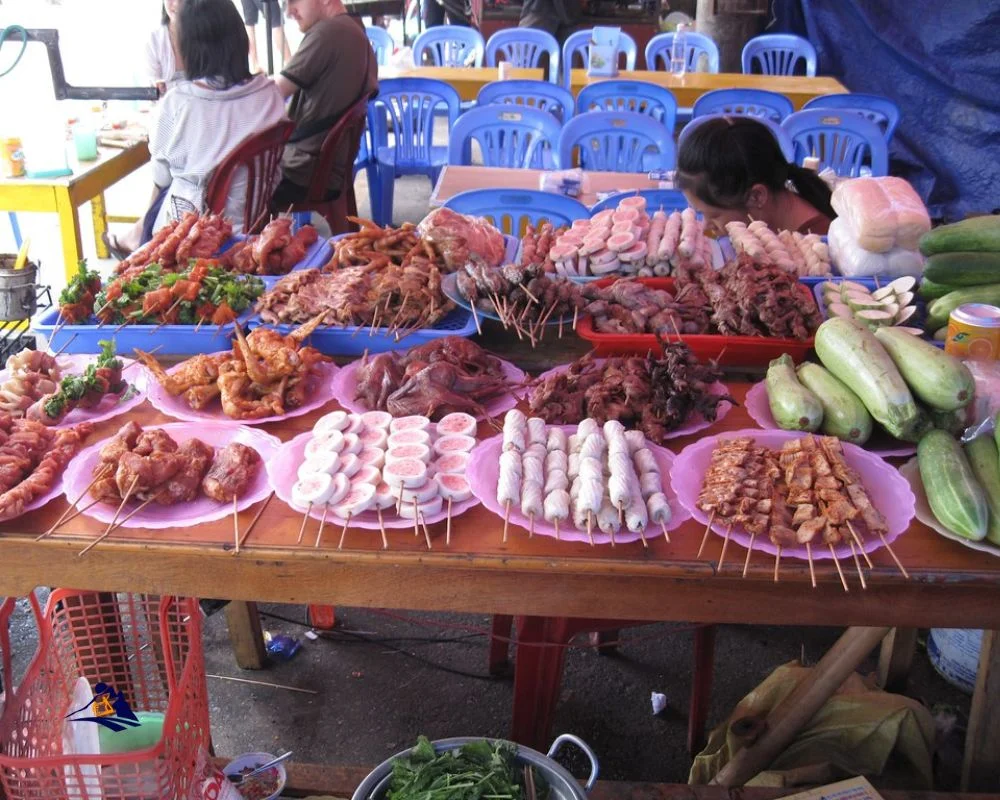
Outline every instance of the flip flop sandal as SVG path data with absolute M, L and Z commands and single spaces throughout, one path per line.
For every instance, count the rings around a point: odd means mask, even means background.
M 105 232 L 101 234 L 101 239 L 113 257 L 120 261 L 125 260 L 131 253 L 131 251 L 121 246 L 114 235 Z

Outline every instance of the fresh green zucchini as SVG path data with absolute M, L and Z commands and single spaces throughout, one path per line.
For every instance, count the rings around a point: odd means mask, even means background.
M 1000 546 L 1000 458 L 997 445 L 991 436 L 980 436 L 964 445 L 964 450 L 974 474 L 984 492 L 989 512 L 989 520 L 985 539 Z
M 974 541 L 981 541 L 987 534 L 989 515 L 985 493 L 977 480 L 967 459 L 956 439 L 944 431 L 934 430 L 925 435 L 919 442 L 917 450 L 918 463 L 922 482 L 932 511 L 939 522 L 958 535 Z
M 772 416 L 780 428 L 787 430 L 817 431 L 823 421 L 824 413 L 823 406 L 816 395 L 800 383 L 796 375 L 794 362 L 788 354 L 784 354 L 770 362 L 766 376 L 766 383 L 769 405 Z
M 822 405 L 822 424 L 821 428 L 823 433 L 862 446 L 871 435 L 873 424 L 872 417 L 859 398 L 841 381 L 820 365 L 806 362 L 798 366 L 797 375 L 803 386 L 814 394 Z
M 917 398 L 932 408 L 942 411 L 953 411 L 966 406 L 973 398 L 975 383 L 971 372 L 961 361 L 933 345 L 919 338 L 893 328 L 879 328 L 873 335 L 886 350 L 906 382 Z
M 968 287 L 956 290 L 934 301 L 928 305 L 926 327 L 931 330 L 947 325 L 951 312 L 960 306 L 969 303 L 983 303 L 991 305 L 1000 305 L 1000 283 Z

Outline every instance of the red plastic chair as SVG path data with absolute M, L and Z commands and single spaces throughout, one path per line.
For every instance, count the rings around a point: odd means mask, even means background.
M 357 216 L 357 210 L 353 179 L 354 165 L 365 129 L 368 105 L 368 98 L 364 97 L 347 110 L 326 136 L 320 151 L 319 159 L 307 191 L 306 199 L 292 206 L 292 212 L 317 212 L 327 220 L 333 235 L 357 230 L 357 226 L 347 220 L 347 216 Z M 344 177 L 344 183 L 338 196 L 330 201 L 326 199 L 330 177 L 335 167 L 339 167 L 339 171 Z M 347 148 L 342 150 L 343 143 L 347 143 Z
M 260 229 L 267 220 L 270 201 L 281 175 L 281 160 L 284 147 L 295 126 L 293 121 L 285 120 L 246 138 L 236 146 L 214 170 L 207 186 L 205 203 L 208 211 L 215 214 L 223 214 L 238 168 L 245 167 L 247 171 L 246 194 L 242 225 L 244 233 L 252 233 Z

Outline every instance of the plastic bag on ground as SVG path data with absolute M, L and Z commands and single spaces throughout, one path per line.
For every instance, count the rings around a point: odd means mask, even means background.
M 418 225 L 417 231 L 420 236 L 437 246 L 448 268 L 453 271 L 459 269 L 474 255 L 491 266 L 498 266 L 503 263 L 505 255 L 505 244 L 502 234 L 485 219 L 464 215 L 447 208 L 441 207 L 430 212 Z
M 923 272 L 924 258 L 918 251 L 895 247 L 884 253 L 878 253 L 863 249 L 853 235 L 849 225 L 842 217 L 838 217 L 831 222 L 828 232 L 828 243 L 832 262 L 839 270 L 842 275 L 850 277 L 875 275 L 895 278 L 910 275 L 918 278 Z

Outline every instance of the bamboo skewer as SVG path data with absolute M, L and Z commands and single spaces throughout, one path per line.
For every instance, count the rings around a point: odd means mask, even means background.
M 85 512 L 93 506 L 102 501 L 99 499 L 94 499 L 86 505 L 81 508 L 77 509 L 60 524 L 66 524 Z M 45 537 L 52 535 L 55 531 L 54 527 L 52 531 L 44 533 L 35 540 L 38 541 Z
M 698 551 L 696 557 L 700 558 L 705 547 L 710 533 L 716 512 L 714 509 L 711 513 Z
M 133 510 L 125 517 L 117 523 L 115 525 L 112 531 L 121 528 L 127 522 L 139 513 L 151 503 L 155 500 L 155 496 L 146 500 Z
M 560 532 L 559 527 L 559 518 L 555 517 L 553 520 L 557 541 L 561 540 Z
M 665 523 L 661 519 L 660 524 L 665 541 L 669 544 L 671 543 L 668 531 Z M 644 546 L 647 546 L 645 538 L 643 534 L 643 540 Z
M 863 557 L 867 563 L 870 570 L 875 567 L 874 566 L 870 558 L 864 548 L 863 542 L 859 535 L 849 520 L 845 520 L 849 530 Z
M 432 550 L 432 546 L 431 539 L 427 525 L 424 519 L 422 513 L 421 515 L 418 510 L 418 518 L 424 534 L 426 544 L 428 550 Z
M 300 545 L 302 543 L 303 537 L 307 522 L 311 513 L 312 503 L 308 503 L 307 509 L 304 513 L 303 518 L 298 535 L 296 543 Z
M 843 572 L 832 543 L 828 543 L 828 546 L 840 579 L 845 592 L 848 593 L 849 589 L 845 576 Z
M 751 532 L 751 538 L 748 546 L 743 569 L 742 573 L 742 577 L 746 579 L 755 540 L 756 534 L 757 533 Z
M 911 579 L 909 574 L 897 556 L 889 543 L 881 532 L 879 532 L 879 537 L 889 553 L 898 568 L 906 579 Z
M 452 499 L 450 496 L 448 499 L 446 523 L 446 546 L 450 546 L 452 514 Z
M 35 541 L 39 541 L 50 535 L 62 524 L 78 515 L 79 511 L 71 517 L 69 516 L 74 509 L 94 486 L 97 482 L 108 475 L 112 465 L 106 465 L 94 476 L 90 484 L 84 489 L 73 503 L 68 507 L 54 524 L 50 528 L 35 539 Z
M 76 339 L 78 335 L 77 333 L 73 333 L 53 355 L 53 359 L 57 357 L 64 352 L 69 345 Z
M 318 549 L 320 545 L 326 522 L 327 517 L 329 510 L 329 504 L 324 502 L 324 506 L 320 524 L 314 544 L 314 549 Z
M 533 538 L 534 526 L 534 515 L 533 513 L 529 515 L 529 539 Z
M 418 503 L 415 494 L 413 498 L 414 516 L 414 536 L 418 537 L 420 532 L 419 527 L 419 514 Z
M 139 480 L 138 474 L 133 480 L 130 486 L 122 500 L 112 520 L 104 532 L 78 553 L 78 557 L 82 556 L 110 535 L 122 510 L 130 498 L 133 491 Z
M 239 545 L 243 546 L 260 518 L 274 496 L 274 492 L 271 492 L 256 513 L 247 529 L 243 533 L 239 541 Z
M 240 536 L 238 514 L 238 499 L 236 494 L 234 491 L 233 498 L 233 514 L 234 536 L 234 554 L 239 554 L 240 548 Z
M 854 544 L 854 542 L 849 540 L 850 547 L 856 567 L 861 585 L 863 590 L 867 589 L 866 581 L 864 575 L 860 560 L 858 557 L 857 550 Z
M 774 569 L 773 576 L 773 580 L 776 584 L 779 579 L 779 568 L 782 548 L 779 544 L 776 551 Z
M 588 511 L 587 522 L 587 533 L 590 545 L 593 547 L 595 545 L 593 537 L 592 527 L 593 519 L 592 512 Z
M 168 324 L 167 316 L 183 301 L 183 297 L 176 299 L 174 304 L 163 313 L 164 320 L 148 332 L 150 334 L 154 333 L 163 327 Z
M 383 547 L 385 550 L 389 549 L 389 545 L 388 541 L 381 508 L 376 509 L 379 522 L 379 526 L 382 539 Z
M 503 537 L 502 539 L 503 543 L 506 543 L 508 539 L 509 517 L 510 513 L 510 502 L 509 499 L 506 503 L 504 520 Z
M 646 538 L 644 529 L 640 528 L 639 533 L 640 539 L 642 543 L 644 549 L 648 549 L 648 543 Z
M 717 571 L 721 571 L 725 557 L 734 523 L 730 523 L 727 527 L 724 539 L 722 550 L 717 567 Z
M 817 584 L 815 575 L 813 558 L 812 554 L 811 543 L 807 541 L 806 546 L 811 582 L 812 588 L 816 588 Z
M 342 529 L 340 538 L 338 544 L 338 550 L 343 549 L 344 541 L 345 543 L 346 534 L 352 515 L 353 514 L 349 511 L 344 525 Z
M 56 335 L 60 332 L 65 325 L 67 321 L 63 317 L 62 307 L 61 306 L 57 316 L 56 324 L 51 334 L 50 338 L 54 339 Z
M 477 330 L 477 334 L 481 336 L 482 334 L 482 330 L 479 318 L 477 311 L 475 302 L 470 300 L 470 308 L 474 321 Z
M 572 330 L 575 332 L 577 328 L 578 312 L 578 308 L 574 307 L 573 319 L 572 324 Z

